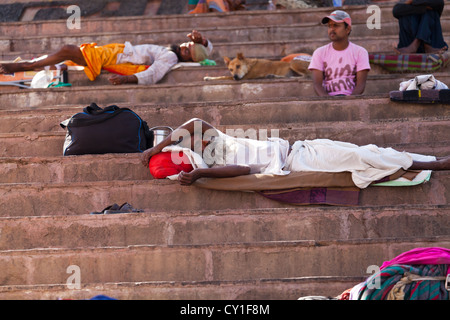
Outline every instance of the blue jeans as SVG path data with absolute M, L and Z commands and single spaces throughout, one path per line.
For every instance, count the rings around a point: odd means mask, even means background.
M 406 47 L 412 43 L 414 39 L 418 39 L 425 43 L 430 45 L 434 48 L 441 48 L 447 45 L 443 38 L 442 29 L 438 12 L 429 9 L 426 13 L 414 15 L 404 16 L 399 18 L 399 26 L 400 30 L 399 35 L 399 41 L 398 48 Z M 417 52 L 418 53 L 423 53 L 425 52 L 423 44 L 421 44 Z

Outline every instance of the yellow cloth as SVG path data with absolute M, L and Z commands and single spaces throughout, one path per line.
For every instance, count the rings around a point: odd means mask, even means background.
M 145 71 L 149 66 L 147 65 L 137 65 L 130 63 L 124 63 L 122 64 L 118 64 L 106 66 L 103 68 L 107 71 L 121 75 L 132 75 L 141 72 Z
M 117 55 L 123 52 L 125 45 L 123 44 L 110 44 L 103 46 L 97 46 L 96 43 L 91 43 L 89 44 L 82 44 L 80 48 L 83 55 L 87 64 L 84 70 L 86 74 L 91 81 L 94 81 L 97 76 L 100 75 L 102 68 L 109 66 L 115 65 L 117 60 Z

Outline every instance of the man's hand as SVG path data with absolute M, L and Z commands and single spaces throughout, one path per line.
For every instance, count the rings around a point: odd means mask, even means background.
M 198 30 L 193 30 L 192 32 L 187 35 L 187 37 L 195 43 L 197 43 L 201 44 L 205 46 L 207 46 L 207 40 L 203 38 L 203 37 L 200 32 L 196 31 Z
M 190 185 L 200 178 L 201 176 L 199 170 L 200 169 L 195 169 L 190 172 L 183 172 L 185 171 L 180 172 L 178 176 L 178 180 L 181 185 Z
M 158 153 L 155 149 L 156 148 L 150 148 L 146 150 L 141 154 L 140 155 L 141 163 L 146 167 L 150 166 L 149 165 L 149 162 L 151 157 Z
M 128 76 L 124 75 L 113 74 L 109 79 L 110 83 L 114 85 L 118 85 L 130 83 L 129 84 L 135 83 L 134 84 L 138 83 L 138 80 L 136 76 L 132 75 Z

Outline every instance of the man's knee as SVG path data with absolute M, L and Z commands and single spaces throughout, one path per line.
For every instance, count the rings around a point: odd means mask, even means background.
M 61 59 L 66 60 L 71 60 L 75 62 L 76 63 L 85 65 L 84 64 L 84 58 L 79 46 L 67 44 L 61 48 L 57 54 Z
M 73 55 L 77 53 L 77 51 L 80 51 L 79 47 L 75 45 L 65 44 L 67 45 L 63 45 L 63 46 L 59 51 L 60 54 L 66 56 L 68 56 Z

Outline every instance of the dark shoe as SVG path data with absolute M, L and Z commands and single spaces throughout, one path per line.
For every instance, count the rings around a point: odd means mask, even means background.
M 134 209 L 129 203 L 125 203 L 120 206 L 116 204 L 114 204 L 112 205 L 107 207 L 100 212 L 92 212 L 89 214 L 111 214 L 126 213 L 130 213 L 143 212 L 143 210 L 138 209 Z

